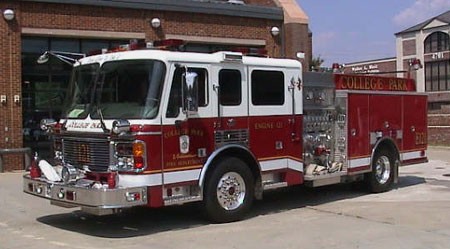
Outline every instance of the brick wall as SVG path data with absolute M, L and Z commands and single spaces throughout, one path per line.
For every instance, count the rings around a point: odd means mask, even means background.
M 428 118 L 428 139 L 429 145 L 442 146 L 450 146 L 450 106 L 442 106 L 442 109 L 429 111 Z
M 279 56 L 279 46 L 270 34 L 270 28 L 280 23 L 259 19 L 255 19 L 242 17 L 214 16 L 203 14 L 195 14 L 195 17 L 188 13 L 165 12 L 158 15 L 162 23 L 162 29 L 157 34 L 154 29 L 146 28 L 146 35 L 149 40 L 157 37 L 155 36 L 163 37 L 167 34 L 172 34 L 198 36 L 205 36 L 248 39 L 259 39 L 266 40 L 266 47 L 271 57 L 272 56 Z M 153 16 L 147 13 L 146 17 L 149 22 Z M 276 49 L 272 49 L 275 45 Z
M 414 40 L 405 40 L 407 41 L 403 41 L 403 56 L 414 55 L 416 54 L 416 41 Z
M 266 41 L 266 48 L 271 57 L 281 57 L 281 45 L 270 33 L 270 27 L 275 26 L 281 26 L 283 22 L 263 19 L 214 15 L 129 9 L 75 5 L 43 3 L 36 3 L 8 0 L 1 0 L 0 9 L 12 8 L 16 15 L 15 20 L 8 22 L 0 17 L 0 66 L 0 95 L 6 95 L 9 101 L 4 105 L 0 105 L 0 149 L 9 148 L 19 148 L 23 147 L 22 136 L 22 107 L 18 104 L 13 103 L 13 95 L 22 97 L 21 88 L 21 28 L 86 30 L 120 32 L 140 32 L 145 34 L 147 40 L 164 39 L 166 34 L 214 37 L 220 37 L 248 39 L 260 39 Z M 19 155 L 8 155 L 3 157 L 3 165 L 5 170 L 23 169 L 23 157 Z M 272 0 L 246 0 L 247 4 L 267 6 L 276 6 Z M 151 27 L 150 20 L 155 17 L 161 18 L 161 28 L 156 30 Z
M 22 16 L 23 21 L 22 26 L 34 28 L 65 29 L 91 30 L 125 32 L 145 32 L 148 40 L 161 39 L 166 34 L 177 34 L 199 36 L 262 39 L 267 41 L 267 47 L 273 47 L 273 39 L 270 34 L 270 27 L 281 24 L 281 22 L 276 22 L 263 19 L 200 14 L 196 14 L 177 12 L 168 12 L 141 10 L 122 9 L 103 7 L 97 7 L 77 5 L 31 3 L 23 3 L 22 6 L 23 11 Z M 150 20 L 155 17 L 161 18 L 161 29 L 156 30 L 150 27 Z
M 364 63 L 346 64 L 344 68 L 344 73 L 365 73 L 370 71 L 377 72 L 391 72 L 396 71 L 396 62 L 395 58 L 390 60 L 380 61 L 369 61 L 366 63 Z M 390 77 L 397 77 L 397 73 L 388 73 L 384 74 L 379 75 L 381 76 Z
M 1 17 L 0 24 L 0 49 L 0 76 L 0 95 L 6 95 L 7 99 L 6 104 L 0 104 L 0 148 L 22 148 L 22 106 L 13 102 L 15 94 L 21 97 L 21 61 L 20 32 L 20 18 L 17 18 L 11 21 L 7 21 Z M 4 170 L 18 169 L 22 168 L 22 156 L 18 155 L 11 155 L 7 156 L 3 156 L 3 166 Z M 7 8 L 14 9 L 16 17 L 20 17 L 20 9 L 18 1 L 1 1 L 0 6 L 1 11 Z
M 312 41 L 307 24 L 293 23 L 286 23 L 285 26 L 285 32 L 284 36 L 285 44 L 285 54 L 284 56 L 288 58 L 297 59 L 296 54 L 301 51 L 304 52 L 306 56 L 312 56 Z M 303 71 L 309 71 L 309 59 L 303 60 Z

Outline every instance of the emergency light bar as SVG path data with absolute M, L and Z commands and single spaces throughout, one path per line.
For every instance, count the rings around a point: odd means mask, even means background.
M 153 47 L 164 50 L 179 50 L 180 46 L 181 46 L 185 45 L 185 41 L 184 41 L 180 39 L 165 39 L 167 40 L 162 40 L 154 41 L 153 43 Z
M 113 48 L 107 49 L 102 49 L 94 50 L 88 53 L 88 55 L 94 55 L 110 53 L 126 51 L 138 50 L 143 49 L 150 49 L 155 48 L 153 49 L 168 50 L 179 50 L 180 46 L 184 45 L 186 43 L 182 40 L 176 39 L 167 39 L 165 40 L 159 40 L 152 43 L 148 43 L 144 40 L 133 40 L 128 44 L 124 44 Z
M 143 49 L 155 49 L 175 51 L 183 51 L 183 46 L 187 44 L 184 40 L 178 39 L 166 39 L 164 40 L 159 40 L 148 43 L 144 40 L 133 40 L 128 44 L 121 45 L 110 49 L 101 49 L 92 51 L 87 54 L 89 55 L 93 55 L 126 51 L 136 50 Z M 268 51 L 264 48 L 235 47 L 231 49 L 230 48 L 231 52 L 227 52 L 224 56 L 223 61 L 242 61 L 242 55 L 250 56 L 263 57 L 267 57 Z
M 409 63 L 409 67 L 415 70 L 419 70 L 419 69 L 423 68 L 421 61 L 422 60 L 415 58 L 417 59 L 413 59 L 409 60 L 408 65 Z
M 147 43 L 146 44 L 145 40 L 131 40 L 129 44 L 124 44 L 108 49 L 100 49 L 91 51 L 87 54 L 90 56 L 94 55 L 110 53 L 126 51 L 130 51 L 135 50 L 144 49 L 148 48 Z
M 240 47 L 236 47 L 238 48 L 234 48 L 230 50 L 234 52 L 239 52 L 243 54 L 243 55 L 250 56 L 263 57 L 267 57 L 267 50 L 263 48 L 256 48 Z
M 345 64 L 333 63 L 332 66 L 332 71 L 335 73 L 342 72 L 344 70 Z

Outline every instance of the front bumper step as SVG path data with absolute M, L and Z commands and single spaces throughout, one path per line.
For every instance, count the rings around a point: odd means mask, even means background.
M 29 194 L 50 200 L 52 204 L 64 207 L 80 207 L 89 213 L 100 215 L 114 213 L 118 209 L 147 205 L 147 187 L 143 186 L 141 187 L 119 188 L 112 189 L 102 188 L 97 189 L 87 186 L 78 186 L 75 184 L 66 184 L 59 182 L 51 182 L 43 178 L 32 179 L 29 174 L 23 175 L 23 191 Z

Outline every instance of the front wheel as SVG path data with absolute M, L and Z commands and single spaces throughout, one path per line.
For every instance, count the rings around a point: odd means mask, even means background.
M 254 198 L 254 179 L 252 173 L 246 164 L 242 160 L 232 157 L 223 159 L 216 165 L 206 182 L 204 196 L 204 206 L 207 214 L 210 220 L 221 223 L 226 222 L 230 222 L 242 219 L 250 208 Z
M 367 175 L 367 182 L 369 190 L 374 193 L 378 193 L 387 191 L 391 189 L 394 182 L 395 173 L 397 169 L 396 168 L 395 159 L 393 154 L 390 150 L 382 149 L 375 153 L 372 163 L 372 172 Z

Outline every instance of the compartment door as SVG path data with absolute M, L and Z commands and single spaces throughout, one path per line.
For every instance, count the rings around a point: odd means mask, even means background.
M 402 140 L 403 134 L 402 123 L 403 119 L 402 117 L 403 105 L 402 96 L 396 95 L 371 95 L 369 105 L 370 119 L 369 128 L 372 135 L 371 142 L 372 147 L 376 142 L 376 132 L 382 132 L 382 137 L 389 137 L 393 139 L 400 150 L 402 150 Z
M 408 95 L 403 97 L 403 103 L 404 101 L 403 109 L 404 117 L 403 123 L 404 133 L 403 146 L 403 150 L 407 151 L 418 150 L 422 150 L 426 149 L 427 141 L 427 97 L 422 95 L 416 96 L 412 95 Z
M 349 159 L 353 159 L 370 156 L 369 133 L 368 126 L 369 128 L 369 96 L 366 94 L 349 94 L 348 97 L 348 151 Z

